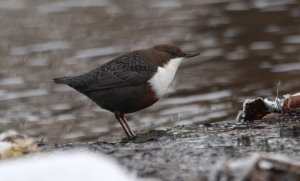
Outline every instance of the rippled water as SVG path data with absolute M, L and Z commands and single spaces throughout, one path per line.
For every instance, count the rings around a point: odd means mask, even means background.
M 300 64 L 300 3 L 295 0 L 280 1 L 276 0 L 250 0 L 246 1 L 222 0 L 190 0 L 164 1 L 154 0 L 141 2 L 137 0 L 116 1 L 98 0 L 79 1 L 69 0 L 61 1 L 45 0 L 41 1 L 33 0 L 0 0 L 0 39 L 0 118 L 1 130 L 13 128 L 50 141 L 61 142 L 73 140 L 82 141 L 98 139 L 105 140 L 125 135 L 112 113 L 102 110 L 84 96 L 63 85 L 56 85 L 51 81 L 54 77 L 79 74 L 94 68 L 125 52 L 150 46 L 160 43 L 170 43 L 179 45 L 183 49 L 189 51 L 197 50 L 201 51 L 201 56 L 183 63 L 167 96 L 157 104 L 145 110 L 127 116 L 134 130 L 141 131 L 156 128 L 169 128 L 178 125 L 228 120 L 233 120 L 244 99 L 258 96 L 271 98 L 276 96 L 277 85 L 280 80 L 279 95 L 299 92 Z

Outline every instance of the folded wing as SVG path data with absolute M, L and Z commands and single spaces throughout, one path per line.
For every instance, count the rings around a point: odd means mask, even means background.
M 54 79 L 55 82 L 59 83 L 63 83 L 67 84 L 77 90 L 84 93 L 92 91 L 121 87 L 128 86 L 134 86 L 142 84 L 147 82 L 154 74 L 157 70 L 156 66 L 145 61 L 145 57 L 143 57 L 143 54 L 135 54 L 135 56 L 130 56 L 131 53 L 128 53 L 117 58 L 90 72 L 86 73 L 82 75 L 71 77 L 67 77 Z

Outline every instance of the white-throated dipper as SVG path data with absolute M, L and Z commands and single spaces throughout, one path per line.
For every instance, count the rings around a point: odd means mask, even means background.
M 66 84 L 88 97 L 96 103 L 102 108 L 110 111 L 114 113 L 116 118 L 119 122 L 126 133 L 127 137 L 131 137 L 135 136 L 128 124 L 124 114 L 131 113 L 144 109 L 152 105 L 160 99 L 166 92 L 171 83 L 182 60 L 199 55 L 201 53 L 186 53 L 176 46 L 166 45 L 157 45 L 151 48 L 130 52 L 120 56 L 91 71 L 81 75 L 75 76 L 57 78 L 53 79 L 55 83 L 61 83 Z

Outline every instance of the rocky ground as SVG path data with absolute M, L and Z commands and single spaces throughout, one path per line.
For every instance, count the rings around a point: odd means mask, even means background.
M 166 131 L 158 130 L 151 130 L 145 133 L 141 133 L 135 138 L 130 140 L 126 139 L 103 142 L 75 143 L 63 144 L 63 145 L 40 143 L 40 147 L 43 151 L 58 150 L 65 150 L 82 148 L 90 150 L 94 152 L 101 152 L 117 159 L 120 164 L 125 166 L 129 169 L 137 172 L 138 176 L 143 177 L 150 177 L 158 178 L 162 180 L 187 180 L 191 181 L 195 180 L 207 180 L 225 160 L 233 160 L 245 157 L 257 152 L 278 153 L 284 154 L 295 161 L 300 161 L 300 144 L 299 140 L 300 128 L 299 120 L 293 123 L 285 122 L 270 124 L 263 123 L 243 124 L 239 124 L 230 122 L 201 125 L 179 126 Z

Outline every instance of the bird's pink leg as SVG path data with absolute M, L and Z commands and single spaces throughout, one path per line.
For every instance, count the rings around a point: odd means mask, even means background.
M 134 137 L 135 135 L 135 134 L 130 128 L 126 118 L 125 119 L 125 115 L 121 113 L 121 118 L 123 121 L 130 134 L 131 137 Z
M 125 124 L 122 118 L 123 116 L 124 118 L 124 114 L 122 114 L 118 112 L 116 112 L 115 115 L 116 119 L 118 120 L 126 134 L 126 135 L 129 139 L 131 136 L 131 130 L 127 128 L 128 126 L 126 123 Z

